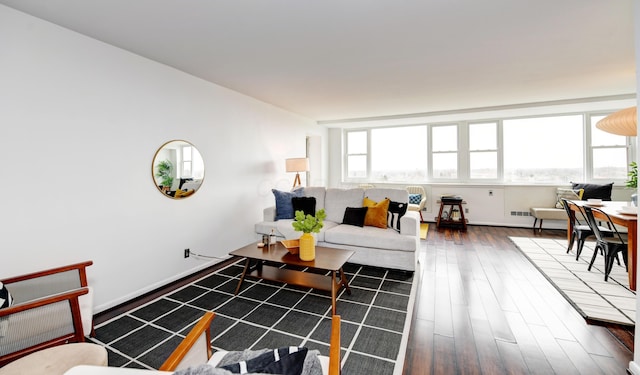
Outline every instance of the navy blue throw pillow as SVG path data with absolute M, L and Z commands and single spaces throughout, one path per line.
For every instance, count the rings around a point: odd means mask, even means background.
M 294 212 L 292 202 L 292 197 L 301 197 L 304 193 L 303 189 L 297 189 L 291 192 L 286 192 L 272 189 L 275 199 L 276 212 L 275 219 L 276 221 L 282 219 L 294 219 Z

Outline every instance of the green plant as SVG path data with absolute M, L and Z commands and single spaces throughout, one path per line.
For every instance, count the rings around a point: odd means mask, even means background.
M 173 183 L 173 164 L 168 160 L 163 160 L 157 164 L 157 173 L 154 175 L 160 180 L 160 184 L 164 187 L 171 187 Z
M 315 216 L 309 214 L 305 216 L 303 211 L 299 210 L 295 212 L 295 219 L 292 224 L 295 231 L 301 231 L 305 233 L 318 233 L 323 226 L 323 220 L 327 217 L 323 208 L 317 212 Z
M 626 186 L 630 188 L 637 188 L 638 170 L 638 166 L 636 162 L 635 161 L 630 163 L 630 169 L 628 173 L 629 178 L 626 182 Z

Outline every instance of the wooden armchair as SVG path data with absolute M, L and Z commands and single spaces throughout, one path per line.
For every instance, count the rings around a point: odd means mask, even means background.
M 179 345 L 167 359 L 159 369 L 161 371 L 176 371 L 185 368 L 205 363 L 209 360 L 212 355 L 210 332 L 210 325 L 215 315 L 213 312 L 206 312 L 202 318 L 198 322 L 191 330 Z
M 70 265 L 1 280 L 13 297 L 13 306 L 0 309 L 0 366 L 26 355 L 45 348 L 70 342 L 84 342 L 84 332 L 93 333 L 91 292 L 87 284 L 86 267 L 92 265 L 92 261 Z M 85 328 L 83 328 L 83 317 L 85 322 Z
M 208 362 L 212 355 L 210 343 L 210 325 L 214 316 L 213 312 L 206 312 L 204 315 L 159 369 L 161 371 L 174 371 Z M 323 373 L 330 375 L 339 375 L 341 371 L 340 344 L 340 315 L 333 315 L 332 320 L 330 347 L 330 354 L 328 359 L 321 356 L 321 362 L 323 366 Z

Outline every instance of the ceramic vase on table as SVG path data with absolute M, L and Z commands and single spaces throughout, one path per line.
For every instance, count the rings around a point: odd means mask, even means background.
M 301 260 L 306 261 L 311 261 L 315 259 L 315 239 L 313 235 L 309 233 L 303 233 L 299 240 L 299 255 Z

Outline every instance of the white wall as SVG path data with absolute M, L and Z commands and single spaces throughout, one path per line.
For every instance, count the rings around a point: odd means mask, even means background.
M 89 282 L 95 287 L 97 312 L 208 265 L 210 261 L 183 258 L 183 249 L 188 248 L 197 253 L 220 256 L 255 239 L 253 224 L 261 219 L 263 207 L 274 203 L 270 188 L 289 189 L 294 176 L 284 171 L 284 158 L 304 155 L 306 136 L 321 136 L 326 147 L 327 131 L 312 121 L 68 30 L 0 5 L 0 125 L 2 129 L 1 157 L 4 176 L 1 193 L 0 248 L 2 252 L 0 278 L 85 260 L 94 260 L 89 270 Z M 203 186 L 194 196 L 178 201 L 165 198 L 155 188 L 151 174 L 152 156 L 162 144 L 174 138 L 192 142 L 203 156 L 206 170 Z

